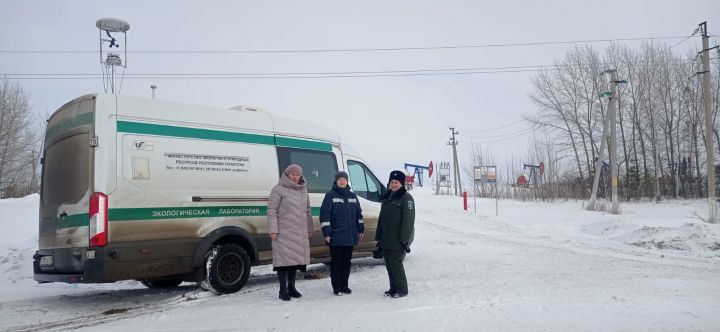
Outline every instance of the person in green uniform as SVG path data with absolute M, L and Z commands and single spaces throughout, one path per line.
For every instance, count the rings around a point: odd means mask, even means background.
M 400 298 L 408 295 L 408 286 L 403 263 L 406 253 L 410 253 L 410 245 L 413 239 L 415 210 L 413 197 L 405 190 L 405 173 L 397 170 L 391 172 L 388 187 L 388 191 L 382 198 L 382 204 L 377 227 L 375 240 L 379 242 L 378 247 L 382 250 L 389 279 L 390 289 L 383 294 L 395 298 Z

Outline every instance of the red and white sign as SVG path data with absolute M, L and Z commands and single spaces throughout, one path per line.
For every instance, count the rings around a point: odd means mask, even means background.
M 474 166 L 474 181 L 482 183 L 492 183 L 496 182 L 497 176 L 496 170 L 496 166 Z
M 428 177 L 432 177 L 433 172 L 434 168 L 433 166 L 433 162 L 431 161 L 428 167 Z
M 487 174 L 487 181 L 490 182 L 495 182 L 497 179 L 496 171 L 496 167 L 492 166 L 494 167 L 488 167 Z

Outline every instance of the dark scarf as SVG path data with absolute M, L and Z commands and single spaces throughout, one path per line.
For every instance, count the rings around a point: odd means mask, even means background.
M 381 198 L 382 201 L 389 199 L 394 200 L 399 198 L 403 196 L 407 191 L 404 186 L 395 192 L 394 192 L 389 189 L 389 185 L 388 184 L 388 189 L 384 195 Z
M 333 185 L 332 190 L 341 196 L 345 198 L 348 198 L 350 195 L 350 187 L 349 185 L 344 188 L 341 188 L 337 186 L 337 182 L 336 181 Z

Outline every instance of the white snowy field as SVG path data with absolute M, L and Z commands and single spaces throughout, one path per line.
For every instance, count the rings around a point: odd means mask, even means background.
M 420 187 L 412 192 L 417 202 L 416 241 L 405 263 L 411 294 L 399 300 L 381 296 L 388 287 L 386 273 L 381 261 L 370 259 L 355 260 L 350 282 L 354 294 L 338 297 L 332 295 L 326 265 L 311 265 L 313 278 L 297 281 L 304 298 L 287 302 L 278 301 L 276 279 L 269 267 L 255 268 L 247 285 L 237 294 L 217 296 L 188 285 L 172 291 L 147 290 L 134 281 L 103 285 L 35 284 L 32 280 L 32 260 L 37 238 L 37 195 L 0 202 L 0 330 L 59 330 L 74 329 L 127 331 L 132 330 L 357 331 L 448 331 L 465 330 L 516 331 L 720 331 L 720 225 L 705 224 L 693 215 L 703 215 L 706 205 L 699 201 L 623 204 L 623 214 L 618 216 L 581 209 L 582 202 L 552 203 L 500 201 L 500 216 L 496 218 L 494 200 L 478 200 L 478 214 L 463 212 L 460 198 L 434 195 Z

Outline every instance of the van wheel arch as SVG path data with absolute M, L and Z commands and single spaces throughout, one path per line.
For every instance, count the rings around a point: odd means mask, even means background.
M 258 260 L 258 255 L 257 244 L 250 233 L 242 228 L 230 226 L 226 226 L 217 229 L 206 235 L 196 249 L 193 259 L 192 266 L 196 268 L 204 268 L 205 260 L 208 251 L 218 244 L 235 244 L 241 246 L 247 253 L 250 259 L 250 263 L 252 264 Z

